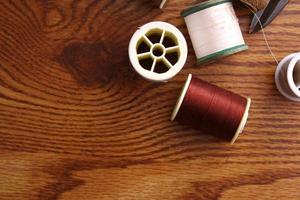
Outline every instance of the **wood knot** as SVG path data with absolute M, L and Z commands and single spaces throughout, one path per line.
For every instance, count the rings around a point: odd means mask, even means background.
M 60 24 L 63 20 L 63 15 L 61 11 L 57 8 L 51 8 L 53 9 L 49 9 L 45 14 L 44 20 L 46 25 L 49 26 L 56 26 Z
M 112 52 L 105 44 L 101 42 L 95 43 L 73 43 L 64 48 L 62 52 L 58 57 L 58 61 L 64 66 L 68 68 L 76 80 L 81 84 L 88 85 L 101 84 L 105 84 L 111 79 L 114 72 L 115 67 L 112 61 Z

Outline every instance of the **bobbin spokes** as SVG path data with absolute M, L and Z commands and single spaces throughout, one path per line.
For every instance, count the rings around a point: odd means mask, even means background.
M 137 57 L 141 66 L 145 69 L 153 73 L 157 73 L 159 74 L 167 72 L 170 69 L 177 63 L 180 52 L 180 47 L 176 38 L 172 33 L 167 31 L 163 29 L 156 28 L 151 30 L 143 34 L 137 45 Z
M 163 82 L 168 80 L 175 76 L 183 67 L 186 61 L 188 52 L 187 48 L 187 44 L 183 35 L 176 27 L 168 23 L 162 22 L 151 22 L 144 25 L 138 29 L 132 37 L 130 41 L 129 48 L 129 57 L 132 65 L 135 70 L 143 77 L 149 80 L 154 81 Z

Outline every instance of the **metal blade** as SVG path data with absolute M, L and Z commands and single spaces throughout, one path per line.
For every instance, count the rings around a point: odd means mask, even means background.
M 256 11 L 256 16 L 253 16 L 252 23 L 251 21 L 250 29 L 249 33 L 252 33 L 253 29 L 255 26 L 255 25 L 259 23 L 258 20 L 258 18 L 259 20 L 264 11 L 264 10 L 265 9 L 261 10 L 257 12 Z
M 256 13 L 257 17 L 256 16 L 254 16 L 251 24 L 249 33 L 254 33 L 262 29 L 258 21 L 257 16 L 260 20 L 260 21 L 263 27 L 265 27 L 271 23 L 279 14 L 288 3 L 290 1 L 286 0 L 275 0 L 273 1 L 271 0 L 268 5 L 264 10 L 259 11 Z

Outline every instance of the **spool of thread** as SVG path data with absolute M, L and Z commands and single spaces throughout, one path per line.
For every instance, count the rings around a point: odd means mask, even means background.
M 151 0 L 158 6 L 159 6 L 160 9 L 162 9 L 165 5 L 167 1 L 168 0 Z
M 300 102 L 300 52 L 286 56 L 278 65 L 275 74 L 275 82 L 278 89 L 280 93 L 288 99 L 293 101 L 297 101 Z
M 246 45 L 242 35 L 238 20 L 235 14 L 231 0 L 211 0 L 198 4 L 196 6 L 189 8 L 182 12 L 182 16 L 183 16 L 188 29 L 189 34 L 195 51 L 198 63 L 202 63 L 212 61 L 218 58 L 230 55 L 248 49 L 248 46 Z
M 246 98 L 208 83 L 199 79 L 195 78 L 190 74 L 184 86 L 171 116 L 171 121 L 175 120 L 183 124 L 193 127 L 201 132 L 213 134 L 217 137 L 230 142 L 233 144 L 243 130 L 247 121 L 249 111 L 251 102 L 251 98 Z
M 181 32 L 174 26 L 168 23 L 162 22 L 151 22 L 144 25 L 137 30 L 132 37 L 130 41 L 129 48 L 129 57 L 132 65 L 136 72 L 145 78 L 151 81 L 164 82 L 170 79 L 180 72 L 184 65 L 186 61 L 188 52 L 187 48 L 187 44 L 185 39 Z

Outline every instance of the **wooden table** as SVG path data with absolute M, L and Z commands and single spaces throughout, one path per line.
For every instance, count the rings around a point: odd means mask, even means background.
M 191 200 L 214 199 L 231 200 L 235 199 L 292 200 L 300 200 L 300 104 L 289 101 L 282 97 L 276 89 L 273 78 L 276 65 L 269 53 L 261 33 L 251 35 L 247 33 L 251 17 L 248 10 L 237 5 L 237 13 L 249 50 L 206 66 L 198 66 L 195 61 L 195 57 L 184 22 L 180 16 L 182 10 L 196 1 L 190 0 L 170 0 L 164 12 L 157 9 L 150 0 L 89 0 L 73 1 L 1 0 L 0 5 L 0 131 L 0 199 L 11 200 L 27 199 L 94 200 L 120 199 L 124 200 L 143 199 L 150 200 L 154 199 L 171 200 L 178 199 Z M 243 134 L 234 145 L 230 145 L 210 136 L 169 121 L 170 115 L 184 81 L 189 73 L 204 80 L 243 95 L 252 97 L 253 102 L 248 123 Z M 177 26 L 186 36 L 189 47 L 189 58 L 184 70 L 168 83 L 159 84 L 148 82 L 135 73 L 130 66 L 127 53 L 129 39 L 137 27 L 152 20 L 160 20 L 169 22 Z M 300 1 L 291 0 L 284 12 L 265 30 L 273 51 L 280 60 L 287 55 L 300 50 Z

